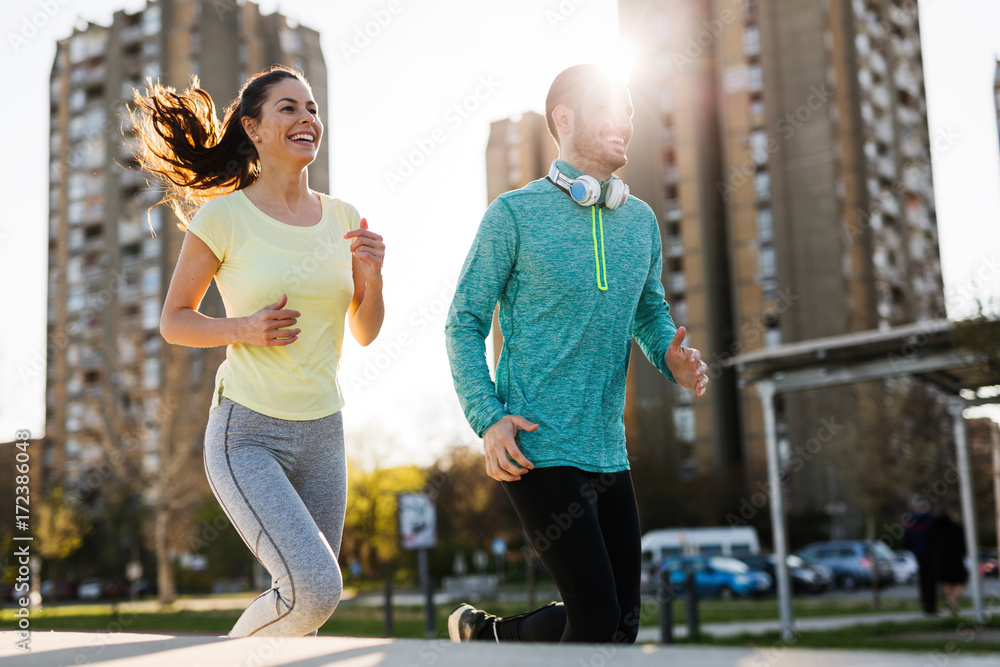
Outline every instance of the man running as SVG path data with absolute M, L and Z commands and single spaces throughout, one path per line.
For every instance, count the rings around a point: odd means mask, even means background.
M 628 187 L 612 173 L 626 165 L 626 150 L 633 133 L 631 98 L 625 85 L 594 65 L 576 65 L 557 75 L 546 98 L 546 123 L 560 150 L 548 176 L 500 196 L 488 207 L 462 269 L 446 325 L 447 348 L 457 394 L 470 425 L 483 440 L 487 475 L 501 482 L 535 548 L 559 590 L 563 602 L 502 619 L 463 603 L 448 618 L 452 641 L 467 640 L 634 643 L 639 627 L 640 529 L 627 456 L 624 427 L 625 382 L 633 336 L 648 359 L 668 378 L 702 397 L 710 381 L 700 351 L 682 346 L 686 331 L 673 323 L 661 283 L 661 242 L 656 218 L 647 204 L 628 195 Z M 504 343 L 493 383 L 485 358 L 485 343 L 497 302 Z

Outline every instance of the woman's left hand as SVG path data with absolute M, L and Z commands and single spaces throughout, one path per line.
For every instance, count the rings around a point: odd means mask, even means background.
M 351 252 L 356 261 L 355 266 L 361 273 L 366 284 L 372 277 L 381 280 L 381 272 L 385 251 L 385 245 L 383 241 L 383 237 L 369 230 L 366 218 L 362 218 L 360 222 L 360 229 L 352 230 L 344 234 L 343 239 L 354 239 L 350 247 Z

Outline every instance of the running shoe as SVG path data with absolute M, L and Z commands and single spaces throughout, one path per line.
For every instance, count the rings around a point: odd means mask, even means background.
M 456 607 L 448 617 L 448 627 L 450 639 L 457 643 L 479 639 L 480 632 L 489 624 L 495 621 L 497 617 L 493 615 L 473 607 L 465 602 Z

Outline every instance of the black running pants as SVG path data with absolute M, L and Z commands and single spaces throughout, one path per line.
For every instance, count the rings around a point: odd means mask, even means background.
M 639 627 L 641 550 L 638 513 L 630 472 L 590 473 L 571 466 L 533 469 L 518 481 L 502 483 L 536 551 L 558 588 L 564 604 L 551 604 L 534 611 L 500 620 L 496 627 L 498 640 L 634 644 Z

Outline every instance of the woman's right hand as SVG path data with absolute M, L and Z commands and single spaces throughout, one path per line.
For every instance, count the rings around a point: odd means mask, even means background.
M 239 327 L 239 338 L 242 343 L 258 346 L 282 346 L 290 344 L 297 340 L 301 329 L 287 329 L 283 328 L 296 324 L 297 318 L 301 316 L 301 312 L 294 310 L 282 310 L 287 301 L 287 295 L 283 294 L 279 300 L 264 307 L 252 315 L 244 318 Z

